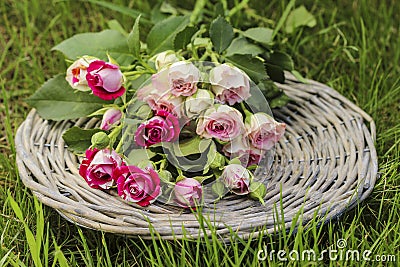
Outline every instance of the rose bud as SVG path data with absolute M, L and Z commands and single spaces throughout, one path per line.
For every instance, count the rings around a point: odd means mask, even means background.
M 224 104 L 228 103 L 230 105 L 241 102 L 249 98 L 250 96 L 250 81 L 247 75 L 239 69 L 233 66 L 222 64 L 217 66 L 210 71 L 209 79 L 212 86 L 212 90 L 215 95 L 216 100 Z
M 257 113 L 250 116 L 250 119 L 246 119 L 246 123 L 245 125 L 247 133 L 247 136 L 254 147 L 263 150 L 268 150 L 274 147 L 274 146 L 279 140 L 283 135 L 285 131 L 286 125 L 285 123 L 280 123 L 276 121 L 270 116 L 264 113 Z
M 88 84 L 86 79 L 87 69 L 90 63 L 99 59 L 92 57 L 88 56 L 84 56 L 72 63 L 67 70 L 66 75 L 66 79 L 72 88 L 76 89 L 80 91 L 89 91 L 91 90 Z
M 239 136 L 223 147 L 222 150 L 227 157 L 233 158 L 237 158 L 242 162 L 242 166 L 246 167 L 257 164 L 261 161 L 262 157 L 266 152 L 252 146 L 247 138 L 242 136 Z
M 199 117 L 196 132 L 199 135 L 206 138 L 216 138 L 222 141 L 229 141 L 235 138 L 244 132 L 244 126 L 242 114 L 236 109 L 226 105 L 219 105 L 219 106 L 211 108 L 205 111 L 205 113 Z
M 108 189 L 114 185 L 113 173 L 116 169 L 118 167 L 125 165 L 122 159 L 115 151 L 111 151 L 108 149 L 99 150 L 95 148 L 86 150 L 86 158 L 82 162 L 80 166 L 79 171 L 80 175 L 85 179 L 90 187 L 98 189 Z
M 166 66 L 179 61 L 179 60 L 176 54 L 172 50 L 168 50 L 160 53 L 156 55 L 155 62 L 155 66 L 157 70 L 159 70 Z
M 108 135 L 106 133 L 102 132 L 98 132 L 94 134 L 91 139 L 91 143 L 93 148 L 102 149 L 106 148 L 109 144 L 110 143 L 110 139 Z
M 110 108 L 104 113 L 100 128 L 103 130 L 110 130 L 113 126 L 118 125 L 122 116 L 122 114 L 121 110 L 114 108 Z
M 230 164 L 225 167 L 220 177 L 221 180 L 230 191 L 238 195 L 244 195 L 249 193 L 249 189 L 250 181 L 252 176 L 249 170 L 246 169 L 246 168 L 239 164 Z
M 117 185 L 118 195 L 122 197 L 124 200 L 135 203 L 143 207 L 147 206 L 154 202 L 158 197 L 161 193 L 160 183 L 160 179 L 156 171 L 150 168 L 141 169 L 135 166 L 123 166 L 115 170 L 114 177 L 117 181 Z
M 163 111 L 158 111 L 155 116 L 140 125 L 139 126 L 135 133 L 135 141 L 137 145 L 144 147 L 148 147 L 154 144 L 162 142 L 171 142 L 175 141 L 178 137 L 180 132 L 179 122 L 177 118 L 173 115 L 167 112 Z
M 214 102 L 214 97 L 212 93 L 210 91 L 202 89 L 198 89 L 196 93 L 194 95 L 187 97 L 183 105 L 183 111 L 184 113 L 189 119 L 198 117 L 200 114 L 202 112 L 213 106 Z
M 121 96 L 125 93 L 125 88 L 122 86 L 124 79 L 123 75 L 118 66 L 114 64 L 105 62 L 100 60 L 97 60 L 90 63 L 87 69 L 86 79 L 88 84 L 94 95 L 95 95 L 104 100 L 111 100 Z
M 175 200 L 176 203 L 180 206 L 186 208 L 191 207 L 195 207 L 195 205 L 200 203 L 202 198 L 202 187 L 200 183 L 196 180 L 192 178 L 184 178 L 184 179 L 177 182 L 174 188 Z

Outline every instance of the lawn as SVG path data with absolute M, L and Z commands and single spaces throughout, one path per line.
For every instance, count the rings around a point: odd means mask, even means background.
M 282 265 L 301 266 L 398 266 L 400 259 L 400 123 L 400 2 L 396 0 L 380 1 L 376 0 L 296 1 L 296 6 L 304 5 L 316 17 L 316 26 L 296 29 L 291 35 L 281 31 L 277 36 L 279 47 L 293 57 L 296 69 L 306 77 L 329 85 L 355 103 L 373 117 L 377 126 L 376 146 L 379 163 L 379 178 L 370 197 L 354 209 L 347 212 L 338 220 L 322 226 L 316 221 L 311 221 L 307 227 L 300 227 L 294 231 L 278 233 L 272 236 L 264 235 L 248 240 L 238 240 L 225 243 L 214 235 L 208 239 L 163 241 L 155 235 L 152 241 L 113 235 L 81 228 L 66 221 L 50 208 L 40 204 L 22 184 L 16 167 L 14 137 L 17 129 L 31 108 L 23 101 L 46 80 L 66 69 L 66 62 L 61 54 L 50 50 L 56 44 L 77 33 L 102 30 L 107 27 L 109 20 L 116 19 L 128 32 L 134 23 L 134 18 L 85 1 L 18 0 L 2 0 L 0 4 L 0 121 L 0 207 L 0 266 L 196 266 L 278 266 Z M 314 250 L 317 254 L 337 244 L 338 240 L 346 240 L 346 250 L 371 251 L 371 261 L 357 260 L 292 261 L 288 262 L 279 261 L 275 255 L 274 259 L 258 259 L 259 250 L 273 251 Z M 272 0 L 263 5 L 259 0 L 242 1 L 243 7 L 254 11 L 247 19 L 257 20 L 261 26 L 276 27 L 289 1 Z M 143 10 L 149 9 L 156 1 L 132 1 L 114 0 L 113 3 Z

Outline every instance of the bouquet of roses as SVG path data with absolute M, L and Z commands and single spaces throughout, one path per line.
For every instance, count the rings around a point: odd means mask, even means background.
M 139 41 L 139 16 L 130 34 L 123 34 L 112 29 L 92 35 L 93 45 L 77 46 L 80 40 L 89 36 L 80 34 L 54 47 L 71 59 L 66 74 L 57 76 L 46 83 L 28 100 L 45 119 L 59 120 L 89 117 L 102 118 L 97 123 L 86 129 L 74 127 L 65 132 L 63 137 L 70 150 L 83 156 L 78 171 L 90 187 L 101 190 L 114 190 L 125 200 L 143 206 L 148 206 L 156 200 L 186 208 L 222 198 L 227 193 L 250 196 L 263 202 L 266 191 L 262 176 L 256 175 L 258 167 L 270 164 L 273 148 L 285 132 L 285 124 L 275 121 L 264 96 L 279 95 L 282 102 L 286 101 L 283 94 L 276 89 L 267 75 L 262 57 L 257 55 L 235 54 L 230 48 L 235 41 L 232 27 L 221 16 L 213 21 L 208 32 L 190 25 L 186 17 L 177 16 L 155 25 L 149 33 L 146 45 Z M 251 34 L 238 37 L 243 43 L 247 35 L 254 41 Z M 158 40 L 163 44 L 153 44 Z M 160 40 L 158 35 L 162 35 L 164 39 Z M 171 34 L 165 37 L 165 31 Z

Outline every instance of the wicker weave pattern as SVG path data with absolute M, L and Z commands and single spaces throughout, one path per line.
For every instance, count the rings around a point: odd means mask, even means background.
M 327 220 L 331 220 L 364 199 L 371 193 L 377 177 L 377 158 L 374 145 L 375 135 L 375 124 L 367 114 L 334 90 L 322 84 L 312 81 L 307 84 L 298 83 L 292 76 L 287 75 L 287 83 L 278 85 L 295 101 L 287 107 L 273 111 L 276 119 L 287 123 L 287 131 L 277 146 L 274 162 L 266 180 L 268 191 L 264 206 L 257 202 L 241 197 L 229 196 L 210 207 L 204 207 L 203 213 L 214 219 L 218 234 L 225 235 L 229 234 L 228 226 L 245 238 L 256 228 L 264 226 L 268 232 L 273 233 L 276 213 L 273 207 L 277 206 L 279 211 L 282 203 L 286 227 L 290 226 L 295 215 L 301 210 L 303 224 L 314 217 L 315 213 Z M 170 239 L 183 237 L 182 224 L 186 232 L 195 237 L 203 234 L 199 229 L 199 223 L 193 213 L 183 213 L 180 209 L 155 203 L 145 209 L 133 204 L 128 204 L 119 198 L 102 191 L 90 188 L 78 173 L 79 159 L 67 150 L 61 136 L 65 130 L 74 125 L 90 128 L 99 122 L 94 119 L 82 119 L 74 121 L 51 122 L 41 119 L 33 109 L 18 130 L 15 141 L 17 146 L 17 163 L 22 181 L 43 203 L 55 209 L 64 217 L 82 226 L 114 233 L 151 238 L 148 220 L 163 238 Z

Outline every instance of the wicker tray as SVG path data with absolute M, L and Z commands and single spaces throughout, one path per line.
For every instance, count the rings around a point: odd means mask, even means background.
M 266 180 L 268 192 L 265 198 L 266 205 L 262 206 L 259 202 L 236 196 L 228 196 L 211 207 L 205 207 L 201 212 L 211 219 L 219 234 L 225 239 L 232 230 L 245 239 L 254 230 L 256 236 L 261 228 L 270 233 L 276 231 L 276 215 L 283 211 L 284 215 L 285 227 L 290 227 L 293 219 L 298 213 L 302 212 L 302 223 L 306 223 L 316 215 L 322 217 L 325 221 L 334 219 L 366 198 L 372 192 L 377 176 L 377 158 L 374 145 L 375 135 L 375 125 L 372 119 L 355 105 L 334 90 L 322 84 L 312 81 L 307 84 L 300 83 L 289 73 L 285 84 L 278 84 L 295 103 L 274 111 L 275 119 L 286 122 L 287 130 L 276 149 L 274 162 Z M 195 214 L 156 202 L 145 209 L 133 204 L 127 204 L 118 197 L 96 189 L 91 189 L 78 174 L 79 159 L 67 150 L 61 136 L 65 130 L 74 125 L 89 128 L 99 122 L 94 119 L 82 119 L 75 121 L 52 122 L 41 119 L 33 109 L 17 131 L 15 142 L 17 147 L 17 162 L 21 179 L 40 201 L 56 210 L 68 220 L 85 227 L 115 233 L 150 238 L 149 221 L 156 231 L 165 239 L 180 238 L 184 235 L 198 236 L 203 234 Z

